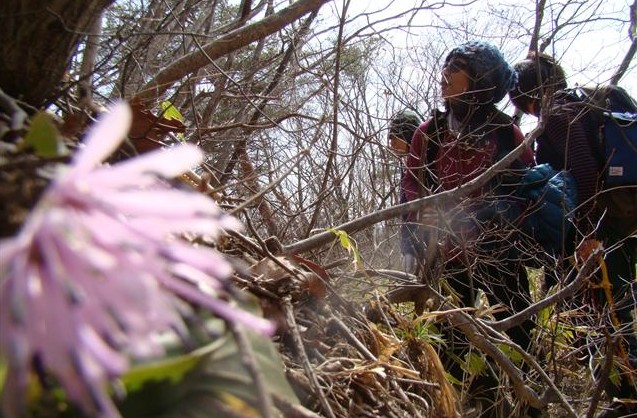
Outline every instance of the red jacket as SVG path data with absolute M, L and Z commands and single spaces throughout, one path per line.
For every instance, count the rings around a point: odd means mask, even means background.
M 439 139 L 441 143 L 434 159 L 426 165 L 436 177 L 436 191 L 450 190 L 480 175 L 494 163 L 498 154 L 497 143 L 497 132 L 484 135 L 479 146 L 463 143 L 448 133 Z M 408 202 L 428 194 L 423 192 L 424 185 L 420 185 L 420 171 L 425 164 L 421 157 L 427 153 L 423 151 L 427 128 L 433 119 L 422 123 L 415 133 L 411 143 L 410 152 L 407 159 L 405 172 L 402 181 L 403 191 Z M 528 147 L 519 159 L 528 166 L 532 166 L 534 162 L 533 151 Z M 524 135 L 518 127 L 513 124 L 514 143 L 517 147 L 524 139 Z M 479 190 L 473 193 L 470 197 L 478 197 L 485 191 Z M 416 220 L 416 212 L 407 216 L 409 220 Z

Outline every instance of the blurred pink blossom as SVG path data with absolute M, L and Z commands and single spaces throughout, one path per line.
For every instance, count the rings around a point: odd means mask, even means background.
M 131 122 L 131 113 L 127 103 L 118 103 L 92 128 L 83 147 L 75 156 L 71 165 L 53 181 L 17 236 L 0 242 L 0 353 L 9 364 L 2 401 L 5 417 L 20 416 L 31 369 L 36 365 L 55 377 L 70 398 L 92 416 L 119 417 L 106 390 L 107 382 L 123 374 L 129 367 L 129 359 L 160 356 L 165 352 L 157 337 L 162 333 L 187 333 L 182 319 L 187 301 L 207 309 L 222 318 L 243 324 L 265 334 L 273 332 L 273 325 L 268 321 L 241 310 L 219 297 L 233 269 L 222 255 L 211 248 L 194 245 L 180 238 L 183 233 L 201 234 L 215 238 L 222 230 L 241 228 L 238 220 L 224 214 L 213 201 L 202 194 L 175 189 L 165 180 L 180 175 L 202 161 L 200 149 L 190 145 L 181 145 L 169 150 L 160 150 L 110 166 L 101 164 L 119 145 L 127 133 Z

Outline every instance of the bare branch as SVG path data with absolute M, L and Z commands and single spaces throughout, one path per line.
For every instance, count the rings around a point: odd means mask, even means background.
M 360 217 L 344 224 L 338 225 L 334 229 L 345 231 L 349 234 L 356 232 L 380 222 L 397 217 L 403 214 L 426 207 L 453 201 L 457 201 L 485 185 L 499 172 L 505 169 L 517 158 L 522 154 L 523 150 L 533 143 L 543 130 L 543 126 L 541 122 L 526 138 L 521 144 L 479 176 L 472 180 L 463 184 L 457 188 L 417 199 Z M 337 238 L 331 231 L 324 231 L 308 238 L 283 247 L 283 254 L 296 254 L 311 250 L 326 244 Z
M 191 73 L 208 63 L 210 59 L 216 59 L 220 57 L 274 33 L 308 13 L 319 8 L 330 0 L 299 0 L 290 6 L 262 20 L 230 32 L 203 46 L 203 50 L 190 53 L 184 56 L 160 71 L 148 82 L 144 85 L 138 95 L 143 101 L 154 101 L 166 91 L 172 84 L 186 75 Z
M 630 8 L 630 22 L 629 36 L 632 41 L 632 43 L 618 68 L 610 81 L 610 85 L 617 85 L 628 69 L 637 51 L 637 4 L 637 0 L 633 2 Z

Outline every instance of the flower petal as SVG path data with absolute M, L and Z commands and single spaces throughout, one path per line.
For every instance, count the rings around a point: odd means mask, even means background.
M 182 144 L 169 149 L 161 149 L 144 154 L 134 159 L 124 161 L 115 165 L 109 170 L 111 175 L 124 181 L 131 176 L 142 174 L 155 174 L 165 178 L 173 178 L 184 173 L 199 164 L 203 159 L 203 154 L 199 148 L 190 144 Z
M 76 176 L 84 174 L 97 166 L 116 150 L 128 133 L 132 120 L 132 113 L 130 107 L 126 102 L 121 101 L 114 104 L 109 112 L 103 115 L 97 123 L 91 127 L 85 141 L 85 146 L 77 152 L 73 160 L 74 163 L 69 174 L 71 176 Z

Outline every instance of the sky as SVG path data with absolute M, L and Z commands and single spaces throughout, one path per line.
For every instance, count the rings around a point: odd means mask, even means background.
M 534 14 L 534 1 L 526 5 L 518 0 L 484 0 L 476 1 L 458 0 L 445 3 L 443 7 L 419 11 L 415 16 L 409 15 L 387 21 L 375 27 L 394 26 L 400 23 L 409 27 L 381 33 L 398 47 L 426 43 L 432 31 L 446 31 L 441 26 L 445 24 L 455 27 L 464 23 L 479 27 L 485 37 L 494 37 L 496 45 L 501 42 L 503 33 L 510 37 L 502 48 L 508 60 L 514 62 L 523 58 L 527 51 Z M 557 57 L 567 73 L 569 85 L 579 84 L 584 85 L 607 83 L 629 48 L 628 25 L 619 21 L 628 20 L 629 7 L 633 0 L 608 0 L 599 2 L 587 0 L 579 10 L 584 10 L 589 15 L 593 15 L 596 22 L 574 25 L 563 30 L 563 37 L 556 39 L 546 51 Z M 431 6 L 437 2 L 414 0 L 397 0 L 381 2 L 374 0 L 352 0 L 347 13 L 350 17 L 368 13 L 364 19 L 357 19 L 356 24 L 395 16 L 422 3 Z M 524 21 L 525 25 L 519 27 L 505 28 L 497 24 L 497 16 L 484 10 L 490 6 Z M 637 98 L 637 59 L 634 59 L 630 70 L 619 83 Z M 545 23 L 564 18 L 574 7 L 565 11 L 559 8 L 545 12 Z M 339 7 L 343 4 L 343 0 L 335 0 L 331 7 Z M 464 7 L 451 6 L 464 3 Z M 558 2 L 549 0 L 549 4 Z
M 405 62 L 395 60 L 398 54 L 414 55 L 430 52 L 436 44 L 441 51 L 449 50 L 466 39 L 486 39 L 499 46 L 511 64 L 526 58 L 535 18 L 535 2 L 521 2 L 517 0 L 385 0 L 334 0 L 324 5 L 331 24 L 340 16 L 343 5 L 349 1 L 347 34 L 363 28 L 358 35 L 361 41 L 377 35 L 389 41 L 384 49 L 387 56 L 378 56 L 379 77 L 383 78 L 388 68 L 398 68 Z M 607 84 L 626 54 L 631 44 L 628 34 L 629 6 L 635 0 L 548 0 L 543 29 L 544 33 L 551 33 L 555 21 L 562 25 L 558 35 L 545 51 L 557 58 L 565 71 L 569 86 Z M 383 95 L 384 84 L 379 85 L 378 103 L 372 113 L 379 117 L 381 123 L 401 108 L 414 106 L 424 116 L 436 105 L 435 99 L 425 103 L 415 91 L 422 90 L 423 82 L 437 89 L 441 61 L 447 53 L 438 52 L 440 58 L 427 60 L 418 55 L 415 60 L 417 68 L 413 71 L 401 69 L 401 78 L 390 79 L 390 89 L 405 99 L 386 104 L 387 96 Z M 637 100 L 637 57 L 619 83 Z M 538 123 L 534 117 L 524 115 L 520 127 L 527 133 Z M 506 97 L 499 105 L 507 114 L 513 114 L 514 108 Z M 574 24 L 564 25 L 570 16 Z M 388 67 L 383 60 L 391 61 Z M 566 3 L 571 5 L 566 8 L 562 7 Z M 464 33 L 458 28 L 467 28 Z

